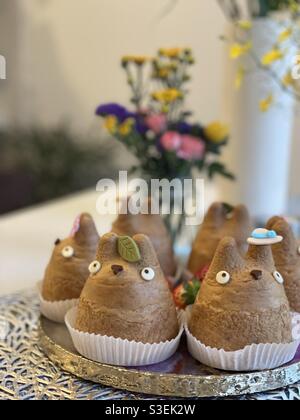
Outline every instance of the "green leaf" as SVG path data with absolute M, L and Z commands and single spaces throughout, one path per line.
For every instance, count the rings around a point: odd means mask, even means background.
M 227 170 L 224 164 L 217 162 L 213 162 L 208 168 L 208 174 L 210 179 L 213 179 L 216 174 L 219 174 L 231 180 L 235 180 L 235 176 Z
M 123 236 L 118 239 L 118 250 L 119 254 L 124 260 L 128 262 L 135 263 L 141 260 L 141 256 L 139 248 L 135 241 L 130 237 L 128 236 Z
M 183 295 L 184 301 L 185 302 L 187 306 L 194 304 L 196 300 L 198 294 L 201 287 L 201 283 L 199 280 L 195 279 L 191 282 L 187 283 L 184 288 L 185 291 Z

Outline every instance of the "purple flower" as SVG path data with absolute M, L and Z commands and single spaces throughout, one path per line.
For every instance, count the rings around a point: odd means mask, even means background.
M 136 130 L 139 134 L 144 135 L 146 134 L 149 129 L 145 122 L 143 117 L 139 115 L 135 115 L 133 118 L 135 119 L 136 123 Z
M 193 126 L 185 122 L 179 122 L 177 126 L 177 129 L 179 133 L 184 134 L 190 134 L 192 130 Z
M 126 119 L 131 118 L 136 118 L 136 115 L 130 112 L 124 107 L 118 104 L 114 103 L 107 103 L 109 104 L 104 104 L 99 106 L 96 110 L 96 115 L 103 117 L 105 117 L 109 115 L 113 115 L 119 119 L 117 120 L 121 123 L 125 121 Z

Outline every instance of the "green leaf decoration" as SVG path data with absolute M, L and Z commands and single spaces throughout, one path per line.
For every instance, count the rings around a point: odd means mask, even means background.
M 135 263 L 141 260 L 141 256 L 139 248 L 135 241 L 130 237 L 128 236 L 123 236 L 118 239 L 118 251 L 120 256 L 126 261 L 131 263 Z

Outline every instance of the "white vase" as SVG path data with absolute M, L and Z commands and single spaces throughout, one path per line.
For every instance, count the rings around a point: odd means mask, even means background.
M 250 211 L 255 218 L 262 221 L 276 214 L 284 214 L 287 209 L 289 182 L 289 173 L 291 146 L 294 118 L 294 101 L 291 96 L 283 92 L 277 83 L 263 71 L 254 70 L 247 75 L 240 90 L 235 90 L 234 83 L 239 63 L 228 59 L 228 48 L 226 57 L 227 67 L 225 74 L 226 82 L 223 109 L 223 116 L 229 123 L 231 127 L 231 139 L 230 144 L 225 154 L 225 160 L 228 166 L 237 176 L 237 181 L 231 184 L 227 183 L 222 184 L 221 190 L 225 201 L 234 203 L 241 202 L 247 205 Z M 257 56 L 261 57 L 272 48 L 280 30 L 278 23 L 268 19 L 254 20 L 253 33 L 253 49 Z M 260 100 L 266 98 L 271 92 L 274 96 L 276 103 L 264 114 L 259 108 Z M 280 72 L 284 75 L 288 63 L 281 62 Z M 244 65 L 250 65 L 248 60 Z M 291 60 L 290 56 L 285 60 Z

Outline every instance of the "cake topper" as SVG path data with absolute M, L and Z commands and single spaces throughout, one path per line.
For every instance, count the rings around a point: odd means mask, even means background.
M 270 230 L 262 228 L 258 228 L 253 231 L 251 237 L 247 239 L 248 244 L 253 245 L 262 246 L 269 245 L 273 245 L 282 242 L 283 238 L 283 237 L 276 234 L 278 233 L 274 230 Z
M 80 230 L 81 218 L 82 215 L 81 214 L 77 216 L 74 222 L 70 235 L 72 237 L 74 237 L 79 230 Z
M 242 256 L 235 240 L 229 237 L 222 240 L 219 245 L 210 268 L 202 285 L 193 308 L 189 325 L 189 329 L 193 336 L 203 344 L 211 348 L 222 349 L 229 352 L 240 350 L 251 344 L 282 343 L 292 342 L 290 309 L 283 285 L 283 277 L 277 270 L 273 259 L 271 245 L 264 246 L 250 245 L 247 255 Z M 259 230 L 258 234 L 263 234 Z M 252 238 L 258 240 L 265 240 Z
M 118 238 L 118 250 L 119 254 L 124 260 L 128 262 L 135 263 L 141 260 L 141 256 L 139 248 L 137 244 L 134 240 L 134 239 L 128 236 L 123 236 Z
M 175 305 L 169 287 L 159 263 L 155 250 L 150 239 L 144 235 L 136 235 L 132 238 L 127 236 L 120 237 L 112 232 L 103 236 L 100 240 L 96 261 L 90 265 L 90 276 L 87 280 L 81 295 L 77 314 L 76 327 L 78 331 L 110 337 L 120 338 L 124 340 L 153 344 L 170 340 L 176 337 L 178 333 L 178 320 Z
M 96 253 L 99 237 L 96 227 L 91 215 L 83 212 L 74 222 L 71 236 L 61 240 L 59 239 L 55 241 L 55 246 L 50 260 L 45 273 L 42 289 L 42 295 L 43 299 L 49 302 L 55 302 L 80 298 L 79 297 L 89 273 L 88 268 L 89 263 L 94 259 Z

